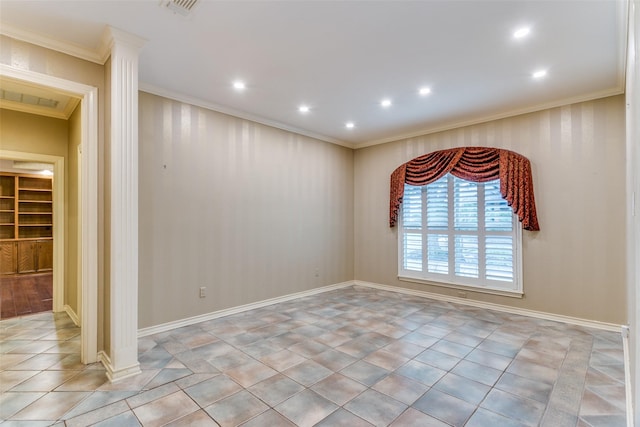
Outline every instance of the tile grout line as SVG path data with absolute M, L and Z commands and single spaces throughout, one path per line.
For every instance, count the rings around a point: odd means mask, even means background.
M 583 394 L 590 357 L 593 350 L 593 337 L 589 337 L 586 341 L 582 339 L 576 339 L 572 340 L 569 350 L 560 368 L 558 376 L 549 398 L 549 402 L 541 420 L 540 426 L 549 426 L 570 425 L 572 421 L 577 423 Z

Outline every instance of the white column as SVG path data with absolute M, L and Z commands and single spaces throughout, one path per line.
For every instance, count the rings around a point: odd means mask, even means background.
M 110 206 L 110 261 L 109 350 L 107 365 L 107 374 L 112 382 L 139 373 L 140 369 L 137 358 L 138 300 L 138 55 L 143 43 L 139 38 L 111 28 L 108 34 L 110 38 L 110 71 L 111 75 L 110 102 L 110 139 L 109 143 L 110 163 L 109 168 Z

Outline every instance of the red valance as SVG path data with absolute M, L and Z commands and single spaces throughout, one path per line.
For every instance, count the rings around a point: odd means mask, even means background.
M 482 147 L 463 147 L 433 152 L 416 158 L 398 167 L 391 175 L 390 200 L 390 226 L 394 227 L 398 219 L 399 209 L 403 199 L 405 183 L 416 186 L 426 185 L 435 181 L 448 173 L 465 180 L 477 182 L 486 182 L 499 178 L 502 197 L 506 200 L 522 223 L 525 230 L 538 231 L 539 227 L 536 211 L 530 162 L 526 157 L 508 150 Z

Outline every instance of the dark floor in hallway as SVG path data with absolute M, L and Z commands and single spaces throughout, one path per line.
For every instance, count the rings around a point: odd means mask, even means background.
M 46 273 L 42 274 L 32 274 L 20 275 L 0 276 L 0 318 L 5 319 L 52 310 L 53 296 L 53 288 L 52 273 Z

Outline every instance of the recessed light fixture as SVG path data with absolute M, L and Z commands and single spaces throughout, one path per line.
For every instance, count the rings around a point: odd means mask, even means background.
M 300 107 L 299 105 L 298 111 L 302 113 L 308 113 L 310 111 L 310 107 L 306 105 L 301 105 Z
M 523 27 L 518 29 L 513 33 L 513 37 L 517 39 L 520 39 L 526 37 L 530 32 L 530 28 L 528 27 Z
M 345 125 L 346 128 L 349 129 L 353 129 L 355 126 L 356 125 L 352 122 L 347 122 Z
M 431 89 L 428 87 L 421 87 L 418 92 L 419 92 L 420 95 L 423 96 L 427 95 L 431 93 Z
M 386 108 L 392 105 L 392 103 L 390 99 L 383 99 L 380 103 L 381 106 L 385 108 Z
M 237 80 L 233 82 L 233 87 L 237 90 L 243 90 L 246 88 L 246 84 L 243 81 Z
M 539 70 L 532 73 L 532 77 L 536 79 L 540 79 L 546 76 L 547 74 L 547 70 Z

